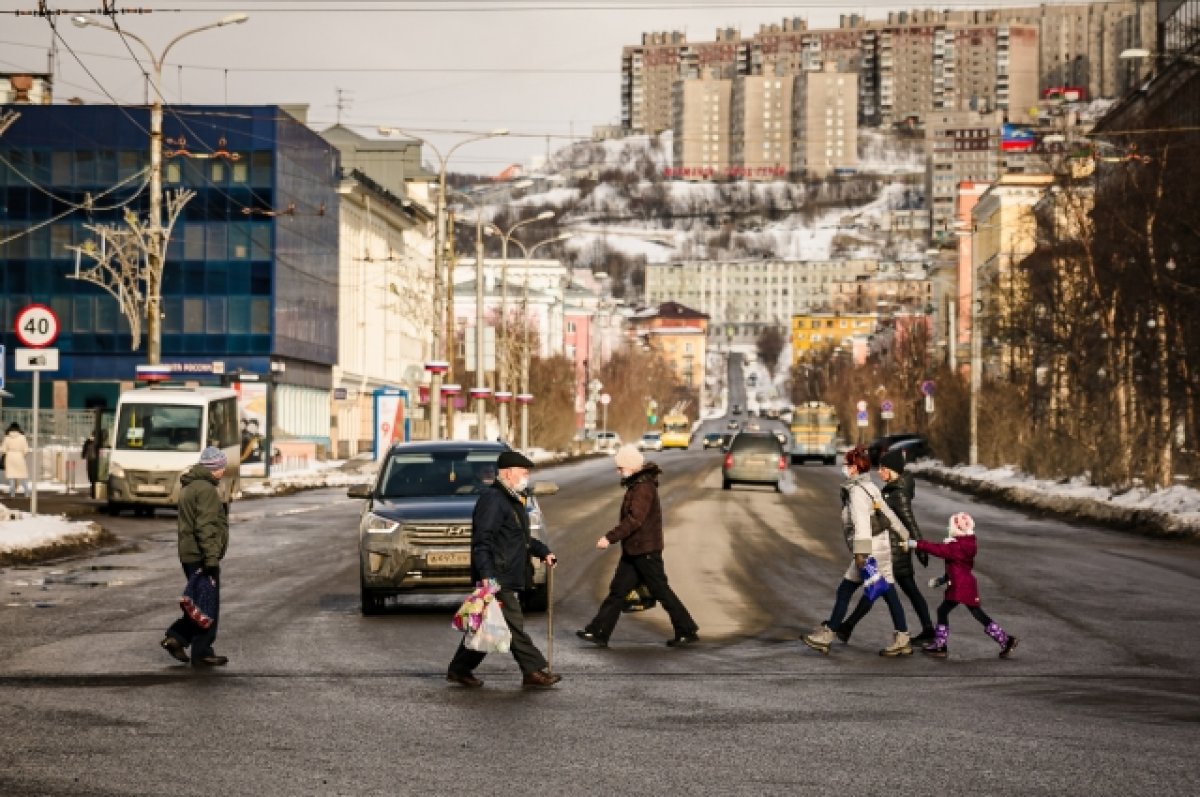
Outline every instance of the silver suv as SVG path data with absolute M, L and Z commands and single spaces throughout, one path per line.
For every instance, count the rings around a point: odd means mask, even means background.
M 348 497 L 366 499 L 359 523 L 360 595 L 363 615 L 379 614 L 390 596 L 419 592 L 469 593 L 471 587 L 470 560 L 472 515 L 479 494 L 496 479 L 496 459 L 508 447 L 501 443 L 482 441 L 435 441 L 394 445 L 386 455 L 375 483 L 349 487 Z M 522 596 L 522 603 L 528 611 L 544 611 L 547 603 L 545 563 L 531 556 L 533 587 Z M 527 506 L 533 536 L 547 540 L 543 514 L 535 496 L 554 494 L 558 486 L 547 482 L 536 482 Z

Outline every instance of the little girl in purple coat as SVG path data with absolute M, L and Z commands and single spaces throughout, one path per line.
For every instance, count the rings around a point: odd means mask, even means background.
M 949 528 L 950 537 L 944 543 L 932 543 L 926 540 L 909 540 L 908 545 L 920 552 L 924 552 L 945 560 L 946 572 L 944 577 L 931 582 L 932 587 L 940 580 L 946 587 L 945 599 L 936 611 L 937 621 L 934 641 L 924 646 L 923 651 L 933 657 L 944 658 L 948 655 L 949 613 L 959 604 L 965 605 L 975 619 L 984 625 L 986 633 L 1000 645 L 1000 658 L 1007 658 L 1017 645 L 1017 637 L 1008 634 L 982 610 L 976 581 L 972 570 L 977 548 L 974 533 L 974 522 L 970 515 L 960 512 L 950 517 Z

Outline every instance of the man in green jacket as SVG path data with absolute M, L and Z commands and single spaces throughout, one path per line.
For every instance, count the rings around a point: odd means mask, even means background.
M 199 462 L 182 476 L 178 512 L 178 553 L 187 580 L 200 571 L 210 580 L 216 596 L 211 616 L 212 622 L 207 628 L 202 628 L 185 613 L 168 630 L 160 645 L 175 659 L 185 663 L 189 662 L 187 647 L 191 647 L 190 663 L 195 667 L 223 666 L 228 662 L 227 657 L 216 654 L 213 649 L 217 631 L 219 609 L 220 565 L 228 546 L 228 519 L 226 509 L 219 496 L 217 488 L 227 466 L 226 456 L 220 449 L 209 447 L 201 452 Z

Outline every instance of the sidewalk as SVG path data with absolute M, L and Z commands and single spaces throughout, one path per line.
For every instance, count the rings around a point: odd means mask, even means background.
M 105 503 L 90 498 L 86 488 L 69 493 L 60 490 L 38 491 L 37 506 L 39 515 L 62 515 L 71 519 L 90 520 L 105 513 Z M 30 498 L 22 493 L 13 498 L 4 493 L 0 493 L 0 504 L 11 510 L 18 510 L 22 512 L 28 512 L 30 508 Z

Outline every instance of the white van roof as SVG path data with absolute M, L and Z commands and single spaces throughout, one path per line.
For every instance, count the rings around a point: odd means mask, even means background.
M 161 403 L 165 401 L 174 401 L 182 403 L 203 403 L 216 399 L 236 397 L 237 393 L 232 388 L 208 386 L 152 385 L 123 392 L 119 399 L 121 403 Z

